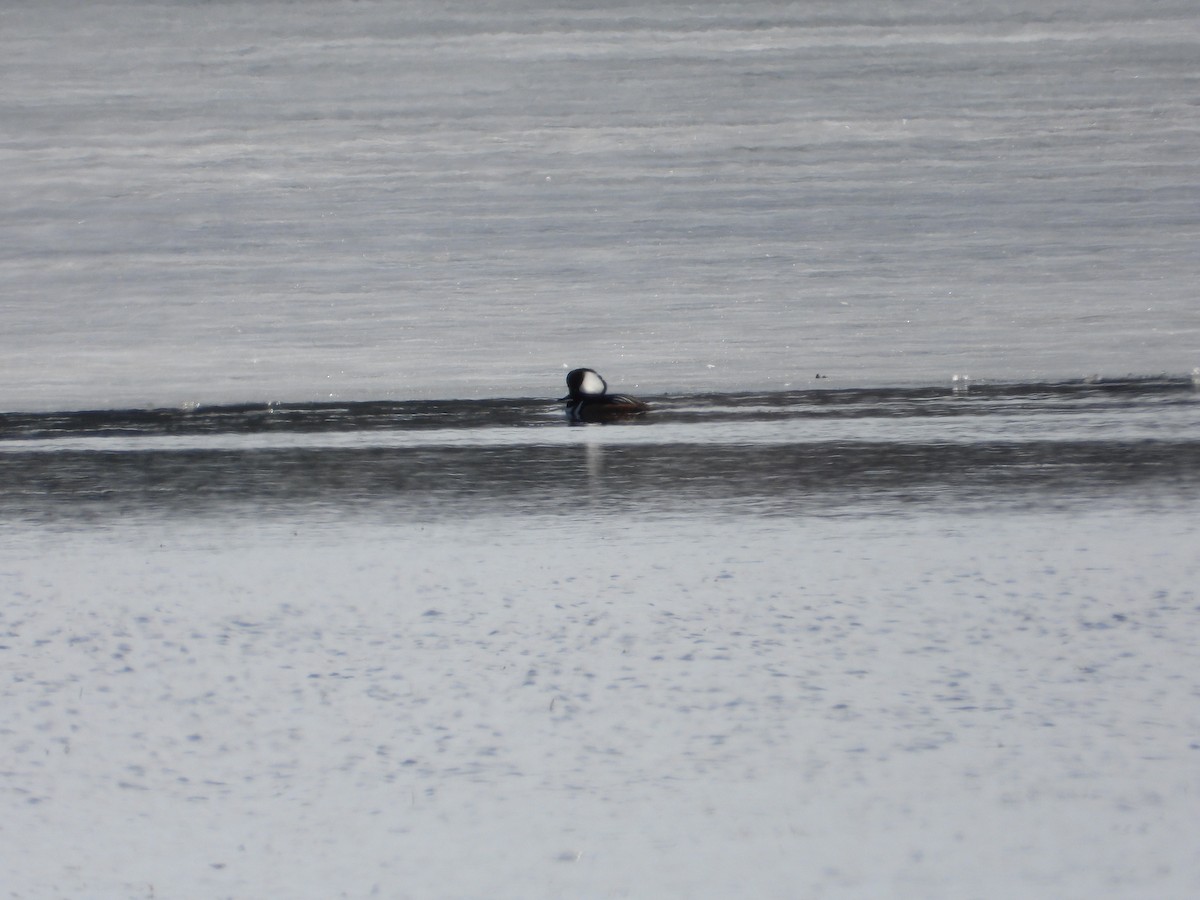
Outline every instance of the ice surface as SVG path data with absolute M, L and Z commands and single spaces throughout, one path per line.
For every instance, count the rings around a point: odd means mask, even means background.
M 574 541 L 584 522 L 533 517 L 334 528 L 293 520 L 34 532 L 7 538 L 0 625 L 5 721 L 0 757 L 7 896 L 290 896 L 484 897 L 653 896 L 1192 897 L 1200 883 L 1194 840 L 1200 724 L 1196 709 L 1200 608 L 1196 517 L 1112 508 L 1068 515 L 940 514 L 637 522 L 614 517 L 587 522 L 587 542 Z
M 820 373 L 841 384 L 941 383 L 955 373 L 1010 380 L 1191 371 L 1200 355 L 1198 141 L 1194 81 L 1200 26 L 1193 4 L 1108 1 L 1071 9 L 1019 4 L 668 4 L 578 9 L 519 2 L 485 6 L 440 3 L 38 4 L 3 12 L 0 279 L 0 409 L 346 398 L 555 396 L 566 368 L 590 364 L 626 391 L 731 390 L 807 385 Z

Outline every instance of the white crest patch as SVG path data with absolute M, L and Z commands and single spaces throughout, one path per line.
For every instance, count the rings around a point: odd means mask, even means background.
M 605 393 L 607 388 L 605 381 L 595 372 L 591 370 L 585 370 L 579 389 L 580 393 L 591 395 L 601 395 Z

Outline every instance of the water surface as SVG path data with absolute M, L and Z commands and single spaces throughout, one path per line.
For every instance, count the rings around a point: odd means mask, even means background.
M 255 516 L 367 513 L 392 517 L 452 517 L 502 513 L 620 515 L 697 514 L 697 504 L 710 513 L 792 515 L 815 511 L 886 512 L 931 504 L 1007 508 L 1038 502 L 1102 502 L 1116 496 L 1169 499 L 1177 506 L 1194 500 L 1200 479 L 1200 424 L 1195 387 L 1189 380 L 1140 380 L 1095 383 L 963 385 L 958 389 L 833 390 L 651 397 L 653 412 L 630 422 L 597 426 L 568 426 L 558 405 L 539 400 L 278 405 L 6 415 L 0 418 L 1 502 L 6 516 L 33 519 L 117 514 Z

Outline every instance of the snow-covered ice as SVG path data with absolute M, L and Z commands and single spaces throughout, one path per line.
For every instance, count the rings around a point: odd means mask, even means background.
M 0 753 L 6 897 L 182 897 L 923 896 L 1192 897 L 1200 881 L 1193 836 L 1200 767 L 1200 718 L 1196 706 L 1200 612 L 1196 519 L 1135 508 L 1058 513 L 940 514 L 754 519 L 515 518 L 314 527 L 301 520 L 46 530 L 7 540 L 0 625 L 5 721 Z

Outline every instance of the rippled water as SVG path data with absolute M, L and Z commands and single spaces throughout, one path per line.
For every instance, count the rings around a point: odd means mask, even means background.
M 1191 503 L 1200 480 L 1200 422 L 1194 385 L 1189 381 L 1139 380 L 1102 383 L 962 386 L 962 390 L 864 390 L 652 397 L 653 413 L 631 423 L 576 428 L 565 423 L 560 407 L 540 400 L 284 405 L 0 416 L 0 513 L 36 519 L 105 514 L 256 516 L 358 512 L 419 517 L 491 514 L 687 514 L 699 504 L 733 514 L 794 514 L 818 510 L 898 512 L 915 505 L 973 503 L 1001 509 L 1037 502 L 1095 502 L 1119 495 Z

